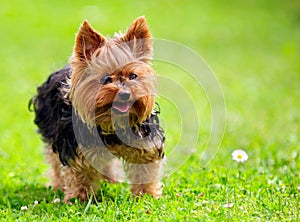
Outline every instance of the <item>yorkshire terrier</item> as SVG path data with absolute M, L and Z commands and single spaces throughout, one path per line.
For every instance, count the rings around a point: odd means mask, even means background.
M 61 189 L 64 193 L 64 201 L 68 203 L 71 198 L 78 198 L 83 201 L 99 189 L 99 180 L 122 181 L 122 171 L 128 177 L 132 193 L 137 196 L 147 193 L 158 199 L 162 194 L 162 182 L 164 155 L 164 142 L 165 138 L 158 119 L 159 107 L 155 100 L 157 81 L 157 75 L 150 65 L 153 49 L 151 36 L 149 28 L 144 17 L 139 17 L 131 25 L 124 34 L 116 33 L 113 38 L 107 38 L 94 30 L 86 20 L 81 25 L 76 37 L 72 55 L 67 66 L 60 70 L 51 74 L 47 81 L 37 88 L 38 93 L 31 101 L 35 114 L 35 122 L 46 146 L 45 151 L 47 162 L 51 165 L 50 174 L 51 181 L 50 185 L 55 189 Z M 123 165 L 124 171 L 118 170 Z

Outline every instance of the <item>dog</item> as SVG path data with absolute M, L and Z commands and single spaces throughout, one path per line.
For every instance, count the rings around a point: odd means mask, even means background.
M 47 80 L 37 90 L 37 95 L 31 99 L 30 103 L 35 113 L 35 122 L 45 144 L 45 157 L 50 166 L 50 185 L 55 189 L 61 189 L 64 193 L 64 202 L 69 203 L 71 198 L 77 198 L 84 202 L 99 189 L 100 180 L 122 181 L 125 173 L 129 181 L 132 194 L 138 196 L 149 194 L 156 198 L 162 196 L 162 185 L 163 167 L 165 160 L 164 149 L 165 135 L 159 124 L 159 107 L 155 100 L 157 85 L 157 74 L 151 66 L 151 62 L 153 50 L 153 41 L 145 17 L 138 17 L 130 26 L 124 34 L 120 32 L 115 34 L 112 38 L 105 37 L 93 29 L 86 19 L 82 24 L 76 36 L 72 55 L 67 66 L 51 74 Z M 120 171 L 120 167 L 125 169 Z

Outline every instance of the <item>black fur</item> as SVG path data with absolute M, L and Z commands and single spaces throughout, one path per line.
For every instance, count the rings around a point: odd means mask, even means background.
M 60 159 L 63 164 L 68 164 L 68 159 L 73 159 L 76 155 L 76 149 L 78 144 L 75 138 L 72 123 L 72 106 L 68 98 L 65 98 L 65 94 L 62 90 L 68 85 L 67 81 L 70 77 L 71 73 L 71 69 L 70 66 L 66 66 L 66 67 L 50 75 L 47 81 L 43 84 L 37 89 L 38 92 L 36 96 L 30 101 L 30 105 L 33 104 L 35 114 L 35 118 L 34 122 L 39 127 L 38 131 L 41 135 L 45 143 L 52 144 L 53 151 L 59 153 Z
M 30 100 L 29 107 L 33 106 L 34 111 L 36 116 L 34 122 L 39 128 L 38 132 L 42 135 L 44 142 L 51 144 L 54 152 L 58 152 L 61 162 L 65 165 L 69 165 L 69 160 L 76 159 L 78 143 L 87 148 L 94 147 L 101 147 L 104 145 L 108 145 L 112 146 L 116 144 L 122 144 L 121 139 L 115 134 L 104 134 L 99 126 L 95 129 L 89 130 L 80 117 L 76 116 L 72 107 L 72 105 L 68 97 L 66 97 L 64 90 L 68 86 L 68 82 L 72 71 L 70 65 L 50 75 L 47 81 L 37 88 L 38 94 Z M 158 115 L 161 111 L 158 109 L 142 124 L 136 129 L 129 129 L 137 136 L 139 136 L 143 139 L 152 139 L 158 136 L 163 145 L 165 138 L 162 130 L 159 125 Z M 164 154 L 160 153 L 159 155 L 163 158 Z

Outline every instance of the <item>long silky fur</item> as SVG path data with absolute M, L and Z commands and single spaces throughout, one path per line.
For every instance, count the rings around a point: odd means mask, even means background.
M 60 159 L 63 164 L 68 164 L 68 159 L 74 159 L 76 155 L 76 149 L 78 145 L 74 135 L 72 120 L 72 106 L 68 98 L 65 97 L 64 88 L 68 86 L 68 80 L 72 71 L 69 65 L 64 68 L 51 74 L 46 82 L 41 85 L 37 90 L 37 94 L 30 102 L 30 107 L 32 104 L 35 114 L 35 124 L 39 127 L 38 131 L 42 136 L 44 142 L 51 145 L 54 152 L 58 152 Z
M 76 36 L 73 53 L 69 61 L 69 65 L 58 71 L 51 74 L 47 81 L 38 88 L 37 95 L 30 100 L 29 105 L 35 112 L 35 122 L 46 146 L 45 152 L 46 160 L 51 166 L 49 174 L 53 188 L 60 189 L 65 193 L 64 202 L 68 203 L 71 198 L 76 197 L 82 200 L 87 200 L 92 191 L 98 190 L 98 180 L 107 179 L 114 181 L 119 181 L 121 175 L 118 171 L 118 164 L 112 160 L 118 158 L 123 160 L 123 167 L 130 182 L 131 190 L 134 195 L 142 195 L 146 192 L 158 199 L 162 194 L 162 185 L 161 181 L 163 173 L 164 155 L 164 134 L 159 125 L 158 115 L 160 109 L 154 110 L 157 84 L 156 74 L 150 64 L 153 49 L 150 30 L 143 16 L 136 19 L 130 26 L 124 34 L 117 34 L 112 38 L 106 38 L 92 28 L 86 20 L 82 23 Z M 131 93 L 129 116 L 121 115 L 114 118 L 113 102 L 119 97 L 121 91 L 127 88 Z M 105 85 L 98 81 L 106 74 L 111 75 L 112 84 Z M 137 80 L 131 81 L 130 77 L 133 73 L 138 75 Z M 108 150 L 112 154 L 110 158 L 103 154 Z
M 59 153 L 60 161 L 65 165 L 69 165 L 70 160 L 75 160 L 78 153 L 78 144 L 80 144 L 86 148 L 91 148 L 105 146 L 121 145 L 124 138 L 120 139 L 115 133 L 108 134 L 102 130 L 100 126 L 98 126 L 91 130 L 74 111 L 71 102 L 65 92 L 65 88 L 69 88 L 68 82 L 69 84 L 70 75 L 72 71 L 69 65 L 64 68 L 51 74 L 47 81 L 37 88 L 38 94 L 30 100 L 29 107 L 33 105 L 33 109 L 35 113 L 35 124 L 39 127 L 38 131 L 42 136 L 45 143 L 52 144 L 52 148 L 55 153 Z M 142 124 L 138 124 L 129 129 L 137 136 L 141 138 L 153 139 L 154 137 L 158 136 L 162 145 L 165 139 L 163 132 L 159 125 L 158 113 L 160 113 L 159 109 L 152 112 L 151 116 L 146 119 Z M 125 131 L 124 134 L 128 135 L 131 134 Z M 163 158 L 164 153 L 161 153 L 162 157 Z

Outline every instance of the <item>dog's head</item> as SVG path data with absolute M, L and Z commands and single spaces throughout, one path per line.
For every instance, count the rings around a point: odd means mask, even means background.
M 106 38 L 92 28 L 87 21 L 84 21 L 79 30 L 76 37 L 73 55 L 70 60 L 72 70 L 70 94 L 70 98 L 73 106 L 77 114 L 89 125 L 102 125 L 111 122 L 111 115 L 120 116 L 127 116 L 131 122 L 140 123 L 144 121 L 151 113 L 154 105 L 154 100 L 156 85 L 156 74 L 149 64 L 152 54 L 152 44 L 151 35 L 148 26 L 144 17 L 138 17 L 131 25 L 128 29 L 125 34 L 117 34 L 112 38 Z

